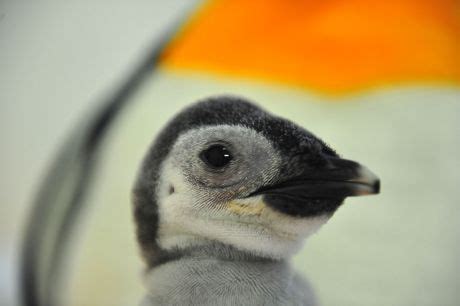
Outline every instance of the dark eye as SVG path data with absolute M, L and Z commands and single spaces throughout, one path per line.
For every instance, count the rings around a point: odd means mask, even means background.
M 201 152 L 200 157 L 207 165 L 213 168 L 221 168 L 227 165 L 232 159 L 233 158 L 229 150 L 224 146 L 219 144 L 216 144 L 211 146 L 205 150 Z

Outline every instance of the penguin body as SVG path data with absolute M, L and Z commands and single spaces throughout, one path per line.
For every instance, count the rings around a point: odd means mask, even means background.
M 289 121 L 272 115 L 244 99 L 231 97 L 214 97 L 188 107 L 171 120 L 161 132 L 149 150 L 141 166 L 133 194 L 134 213 L 139 244 L 148 268 L 145 281 L 148 293 L 142 305 L 316 305 L 315 299 L 309 284 L 290 267 L 289 260 L 301 247 L 304 240 L 328 220 L 347 196 L 378 193 L 379 181 L 370 171 L 354 162 L 342 159 L 322 141 L 311 133 Z
M 143 302 L 143 306 L 158 305 L 291 305 L 316 305 L 314 294 L 309 284 L 284 261 L 249 258 L 235 250 L 222 246 L 220 251 L 226 253 L 216 257 L 216 246 L 211 247 L 205 247 L 199 250 L 188 250 L 186 255 L 180 259 L 167 262 L 151 270 L 147 275 L 145 281 L 148 293 Z

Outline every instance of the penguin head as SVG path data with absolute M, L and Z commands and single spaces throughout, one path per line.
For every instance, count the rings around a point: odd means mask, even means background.
M 316 136 L 290 121 L 273 115 L 244 99 L 231 97 L 215 97 L 197 103 L 183 110 L 166 125 L 149 150 L 142 164 L 134 190 L 134 214 L 137 225 L 137 232 L 142 251 L 148 262 L 154 262 L 156 254 L 161 251 L 178 250 L 217 242 L 257 256 L 276 259 L 289 257 L 300 248 L 304 239 L 313 233 L 330 218 L 346 197 L 379 193 L 379 179 L 364 167 L 353 161 L 342 159 L 332 149 Z

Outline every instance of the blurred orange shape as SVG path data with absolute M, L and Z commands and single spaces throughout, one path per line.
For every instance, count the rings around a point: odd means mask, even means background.
M 329 93 L 342 93 L 382 85 L 408 83 L 428 83 L 460 85 L 460 2 L 453 0 L 409 0 L 391 1 L 369 0 L 326 0 L 322 1 L 278 0 L 217 0 L 209 2 L 198 11 L 171 42 L 162 55 L 162 65 L 167 69 L 206 72 L 285 83 Z

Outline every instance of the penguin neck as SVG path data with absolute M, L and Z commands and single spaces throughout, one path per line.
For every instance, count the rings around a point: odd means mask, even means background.
M 209 241 L 206 243 L 193 246 L 189 246 L 185 248 L 174 248 L 169 250 L 159 249 L 155 252 L 155 256 L 148 261 L 149 270 L 161 265 L 187 259 L 192 259 L 196 261 L 203 260 L 216 260 L 228 262 L 241 262 L 248 263 L 255 262 L 278 263 L 286 263 L 288 259 L 274 259 L 251 253 L 251 252 L 240 250 L 232 246 L 214 241 Z

